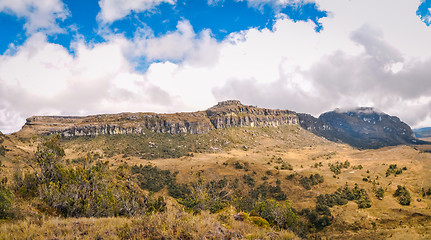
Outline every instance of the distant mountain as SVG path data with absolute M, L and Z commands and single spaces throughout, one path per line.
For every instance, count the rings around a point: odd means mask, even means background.
M 81 117 L 67 116 L 37 116 L 28 118 L 26 123 L 18 135 L 27 137 L 39 134 L 45 135 L 54 134 L 59 134 L 64 137 L 128 134 L 144 134 L 147 130 L 159 133 L 182 134 L 198 134 L 207 133 L 212 130 L 236 127 L 275 127 L 283 125 L 295 125 L 299 123 L 303 128 L 334 142 L 343 142 L 362 149 L 375 148 L 404 144 L 419 144 L 424 142 L 415 137 L 411 128 L 397 117 L 378 112 L 371 108 L 361 108 L 345 111 L 339 109 L 323 114 L 318 118 L 302 113 L 298 114 L 288 110 L 268 109 L 245 105 L 235 99 L 221 102 L 204 111 L 168 114 L 144 113 L 130 113 L 108 114 Z
M 413 131 L 414 133 L 417 138 L 426 138 L 431 137 L 431 127 L 425 127 L 427 128 L 413 129 Z
M 300 125 L 304 128 L 331 141 L 340 141 L 361 149 L 371 149 L 404 144 L 421 144 L 426 142 L 417 139 L 413 133 L 412 129 L 405 123 L 401 121 L 398 117 L 389 115 L 381 112 L 376 111 L 372 108 L 358 108 L 350 110 L 342 110 L 338 109 L 333 111 L 324 113 L 317 118 L 307 114 L 297 114 L 299 119 Z

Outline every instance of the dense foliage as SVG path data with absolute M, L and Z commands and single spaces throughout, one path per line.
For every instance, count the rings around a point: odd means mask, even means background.
M 324 182 L 324 177 L 317 173 L 316 174 L 312 174 L 308 177 L 301 177 L 299 181 L 300 183 L 305 189 L 309 190 L 312 188 L 310 187 Z
M 14 188 L 22 197 L 27 198 L 36 196 L 44 202 L 48 207 L 52 208 L 64 217 L 88 217 L 117 216 L 125 215 L 129 216 L 141 213 L 148 207 L 148 202 L 146 197 L 142 193 L 140 189 L 133 184 L 121 170 L 125 167 L 120 167 L 117 171 L 109 169 L 109 162 L 97 161 L 90 165 L 86 166 L 66 167 L 63 161 L 64 151 L 58 142 L 59 138 L 57 135 L 46 139 L 39 145 L 33 160 L 29 163 L 34 171 L 23 175 L 21 172 L 17 172 L 14 177 L 15 182 Z
M 328 164 L 328 167 L 329 165 L 331 171 L 336 175 L 337 175 L 341 173 L 341 169 L 344 168 L 349 168 L 350 164 L 350 163 L 347 159 L 344 163 L 340 162 L 337 161 L 337 162 L 333 164 L 331 163 Z
M 386 173 L 386 177 L 391 176 L 389 175 L 394 174 L 394 176 L 396 176 L 402 173 L 404 171 L 408 169 L 405 167 L 401 168 L 401 169 L 397 167 L 397 164 L 390 164 L 390 165 L 387 170 Z
M 401 205 L 410 205 L 411 199 L 411 197 L 409 191 L 403 186 L 398 185 L 397 188 L 397 189 L 393 196 L 396 197 Z

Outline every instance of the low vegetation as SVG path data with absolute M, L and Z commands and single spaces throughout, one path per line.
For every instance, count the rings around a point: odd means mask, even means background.
M 350 163 L 347 159 L 344 163 L 340 162 L 337 161 L 337 162 L 333 164 L 334 163 L 329 163 L 328 166 L 329 166 L 331 171 L 336 175 L 340 174 L 342 168 L 347 168 L 345 169 L 349 168 L 350 164 Z
M 397 188 L 397 189 L 393 196 L 396 197 L 401 205 L 410 205 L 411 201 L 411 197 L 409 191 L 405 188 L 407 187 L 403 186 L 398 185 Z
M 312 174 L 308 177 L 301 177 L 299 181 L 302 186 L 307 190 L 310 190 L 311 188 L 311 186 L 317 185 L 324 182 L 324 177 L 317 173 L 316 174 Z
M 402 173 L 402 172 L 407 170 L 407 168 L 405 167 L 401 168 L 401 169 L 397 167 L 397 164 L 390 164 L 390 165 L 386 171 L 386 177 L 390 176 L 390 175 L 394 174 L 394 176 L 396 176 Z

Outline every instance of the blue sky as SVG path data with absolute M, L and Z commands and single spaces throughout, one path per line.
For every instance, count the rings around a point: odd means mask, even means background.
M 251 6 L 245 1 L 228 0 L 215 2 L 179 0 L 174 4 L 163 2 L 155 7 L 143 12 L 131 10 L 125 17 L 112 22 L 108 26 L 100 26 L 105 24 L 97 20 L 97 16 L 101 9 L 98 1 L 74 0 L 64 0 L 64 8 L 68 15 L 66 19 L 57 21 L 63 32 L 48 35 L 51 43 L 59 44 L 70 50 L 70 43 L 80 34 L 87 42 L 103 42 L 104 40 L 99 31 L 101 27 L 107 28 L 116 33 L 122 34 L 131 39 L 139 28 L 149 28 L 155 36 L 162 36 L 168 32 L 175 31 L 178 23 L 183 20 L 188 20 L 196 33 L 206 29 L 210 30 L 213 37 L 219 41 L 223 40 L 231 33 L 253 28 L 262 29 L 267 28 L 271 30 L 277 18 L 282 14 L 294 21 L 312 21 L 315 25 L 315 31 L 321 31 L 323 27 L 319 22 L 320 18 L 328 16 L 325 10 L 320 10 L 314 1 L 301 4 L 295 3 L 278 6 L 270 1 L 258 6 Z M 0 39 L 0 52 L 4 53 L 8 49 L 10 44 L 20 45 L 26 40 L 27 34 L 24 28 L 25 20 L 7 9 L 0 14 L 0 28 L 4 33 Z
M 151 111 L 160 112 L 193 111 L 207 108 L 221 100 L 238 99 L 247 104 L 318 114 L 339 107 L 372 106 L 389 113 L 399 115 L 405 122 L 418 127 L 431 125 L 431 83 L 428 79 L 431 48 L 431 0 L 244 0 L 86 0 L 0 0 L 0 131 L 9 133 L 18 130 L 30 115 L 81 115 L 130 111 Z

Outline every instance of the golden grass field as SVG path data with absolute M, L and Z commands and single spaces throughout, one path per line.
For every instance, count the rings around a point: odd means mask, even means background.
M 297 210 L 314 207 L 316 195 L 334 192 L 338 188 L 347 184 L 352 187 L 356 184 L 367 191 L 372 201 L 372 208 L 360 209 L 351 201 L 347 205 L 331 207 L 335 222 L 317 235 L 323 239 L 431 239 L 431 198 L 422 196 L 421 189 L 431 187 L 431 154 L 422 150 L 427 147 L 397 146 L 373 150 L 358 150 L 344 144 L 330 142 L 296 126 L 286 126 L 277 128 L 237 128 L 226 131 L 234 140 L 228 148 L 211 152 L 195 153 L 191 156 L 176 158 L 146 160 L 136 157 L 117 154 L 107 159 L 114 166 L 125 163 L 129 165 L 150 164 L 163 169 L 180 172 L 177 177 L 179 182 L 187 183 L 192 180 L 195 172 L 202 171 L 208 180 L 224 178 L 233 179 L 255 172 L 256 185 L 263 183 L 262 177 L 267 176 L 266 182 L 274 184 L 277 179 L 281 180 L 281 187 Z M 161 216 L 137 218 L 65 219 L 44 217 L 38 220 L 24 220 L 0 223 L 0 239 L 94 239 L 98 236 L 102 239 L 121 239 L 121 228 L 127 226 L 139 229 L 135 238 L 139 240 L 139 231 L 145 231 L 136 226 L 137 222 L 146 221 L 163 229 L 168 237 L 175 238 L 176 233 L 170 232 L 176 218 L 171 213 L 178 208 L 174 199 L 170 199 L 172 210 L 169 216 Z M 207 220 L 210 224 L 221 224 L 234 232 L 239 231 L 250 239 L 271 239 L 270 230 L 259 228 L 249 224 L 231 220 L 235 210 L 229 209 L 217 215 L 207 213 L 197 216 L 187 215 L 183 228 L 200 228 L 192 239 L 204 238 L 199 233 L 211 230 L 203 230 Z M 36 143 L 22 142 L 10 136 L 15 146 L 9 146 L 17 150 L 8 154 L 9 159 L 3 159 L 4 174 L 12 172 L 13 168 L 25 166 L 19 157 L 35 150 Z M 65 142 L 66 158 L 71 159 L 84 156 L 89 151 L 103 155 L 103 145 L 99 142 L 73 142 Z M 310 190 L 306 190 L 300 185 L 285 178 L 294 173 L 304 176 L 316 173 L 324 176 L 324 183 L 314 186 Z M 409 206 L 401 206 L 393 196 L 398 184 L 407 187 L 413 200 Z M 330 170 L 328 164 L 347 160 L 351 167 L 341 170 L 341 174 L 335 176 Z M 397 176 L 385 174 L 390 164 L 396 164 L 400 168 L 408 168 Z M 373 192 L 373 180 L 377 186 L 385 189 L 384 199 L 379 200 Z M 277 170 L 279 158 L 293 166 L 293 170 Z M 296 237 L 288 231 L 275 234 L 274 239 L 283 238 L 290 239 Z M 249 163 L 249 171 L 233 168 L 233 162 Z M 220 222 L 220 215 L 226 214 L 228 223 Z M 361 164 L 363 169 L 352 169 Z M 249 237 L 246 232 L 254 232 Z M 321 166 L 314 168 L 316 163 Z M 152 218 L 167 218 L 163 220 Z

